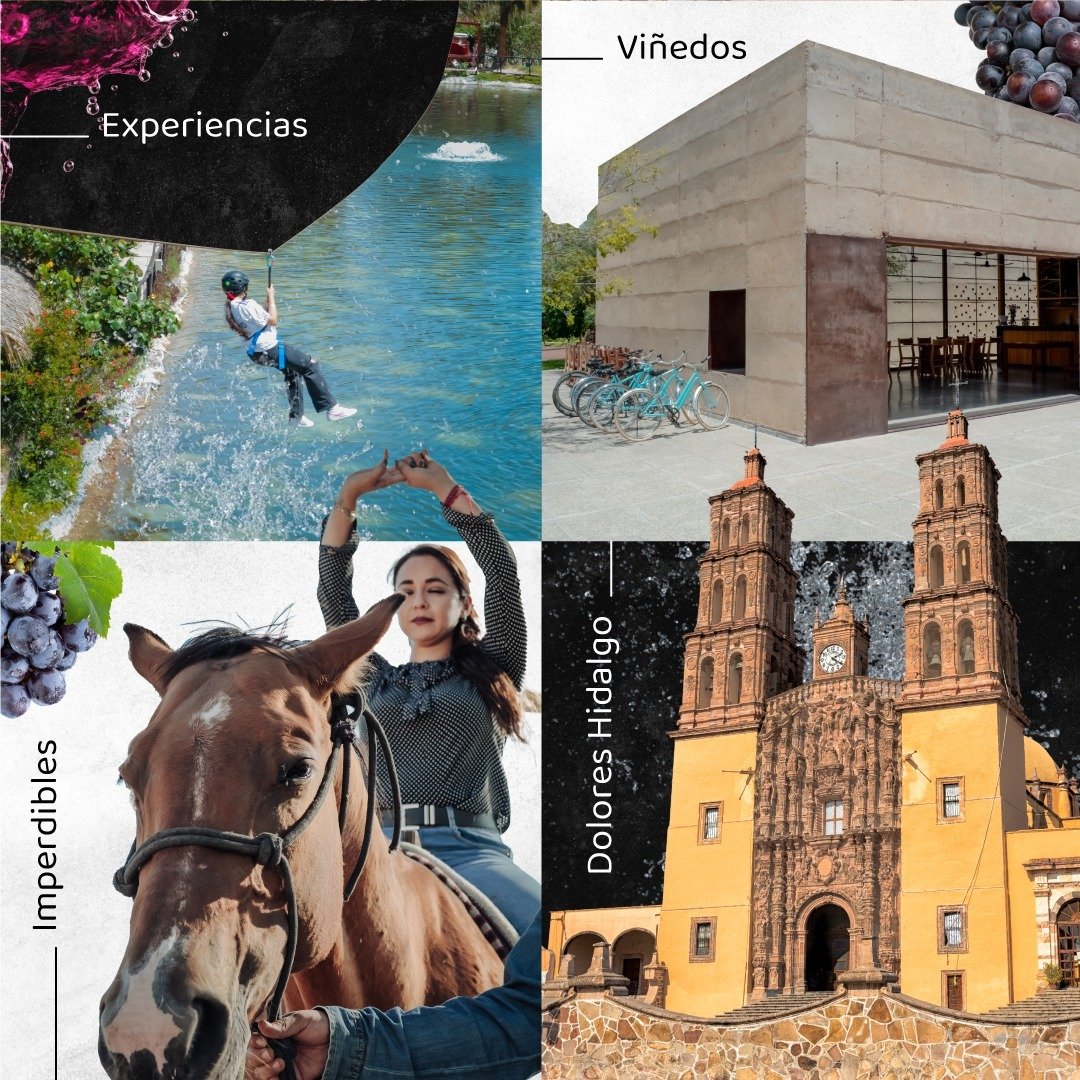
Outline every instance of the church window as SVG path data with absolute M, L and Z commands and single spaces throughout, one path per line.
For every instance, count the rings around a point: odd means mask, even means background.
M 964 820 L 964 800 L 963 779 L 959 777 L 939 778 L 937 783 L 938 793 L 938 822 L 958 822 Z
M 741 519 L 739 529 L 739 545 L 745 545 L 749 544 L 750 536 L 750 524 L 749 515 L 744 514 Z
M 700 962 L 713 960 L 715 955 L 715 934 L 716 918 L 696 919 L 692 921 L 690 960 Z
M 720 544 L 721 548 L 727 548 L 730 544 L 730 523 L 728 520 L 724 520 L 721 531 L 721 537 Z
M 923 649 L 924 653 L 923 676 L 929 678 L 936 678 L 941 676 L 942 672 L 941 647 L 941 640 L 940 629 L 937 624 L 931 622 L 926 625 L 923 634 Z
M 944 490 L 943 481 L 939 479 L 935 482 L 934 489 L 934 509 L 939 510 L 943 509 L 944 503 Z
M 944 565 L 943 552 L 940 546 L 934 546 L 931 550 L 929 556 L 929 587 L 932 589 L 939 589 L 943 587 L 944 583 Z
M 714 681 L 714 662 L 712 656 L 703 658 L 700 668 L 698 686 L 698 708 L 706 708 L 711 706 Z
M 774 655 L 769 661 L 769 666 L 767 680 L 767 692 L 768 696 L 773 696 L 779 692 L 780 680 L 780 673 L 778 663 Z
M 957 507 L 964 506 L 966 501 L 966 489 L 964 477 L 961 475 L 957 477 L 955 484 L 955 499 Z
M 721 814 L 722 804 L 718 803 L 700 804 L 699 817 L 699 842 L 706 843 L 719 841 L 720 837 Z
M 957 630 L 957 670 L 959 674 L 972 674 L 975 670 L 975 657 L 973 629 L 971 622 L 964 620 L 959 623 Z
M 732 704 L 740 702 L 742 697 L 743 660 L 741 653 L 733 653 L 730 658 L 728 664 L 727 693 L 727 703 Z
M 966 927 L 966 912 L 964 907 L 960 906 L 948 907 L 938 907 L 938 938 L 938 953 L 967 952 Z
M 947 1008 L 959 1011 L 964 1011 L 964 971 L 947 971 L 942 973 L 942 1003 Z
M 711 616 L 711 622 L 715 623 L 721 621 L 723 617 L 723 610 L 724 588 L 722 579 L 717 578 L 713 585 L 712 593 Z
M 747 585 L 745 576 L 740 575 L 736 582 L 735 586 L 733 619 L 739 619 L 744 618 L 746 613 L 746 603 Z
M 967 541 L 962 541 L 957 545 L 956 554 L 956 575 L 958 584 L 965 584 L 971 581 L 971 558 L 970 547 Z
M 824 832 L 826 836 L 832 836 L 841 835 L 844 830 L 844 805 L 842 800 L 825 801 L 824 808 Z

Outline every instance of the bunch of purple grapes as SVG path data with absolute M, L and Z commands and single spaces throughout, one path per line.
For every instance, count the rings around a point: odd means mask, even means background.
M 954 13 L 957 23 L 968 28 L 970 37 L 975 46 L 987 54 L 976 71 L 976 83 L 986 94 L 1080 124 L 1080 0 L 1039 0 L 1023 3 L 1006 1 L 1002 2 L 974 2 L 961 4 Z
M 65 623 L 63 600 L 57 592 L 60 581 L 53 573 L 59 556 L 48 557 L 14 542 L 3 542 L 0 552 L 3 567 L 0 594 L 3 640 L 0 656 L 0 710 L 5 717 L 17 718 L 24 714 L 32 701 L 45 705 L 55 704 L 64 696 L 66 689 L 64 673 L 73 666 L 79 653 L 87 651 L 96 643 L 98 636 L 85 619 L 73 624 Z

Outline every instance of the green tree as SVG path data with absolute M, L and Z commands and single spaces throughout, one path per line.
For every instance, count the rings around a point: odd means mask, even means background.
M 601 202 L 618 200 L 614 208 L 602 218 L 595 208 L 580 228 L 554 223 L 544 214 L 542 238 L 542 328 L 545 339 L 573 336 L 588 336 L 595 324 L 596 296 L 620 295 L 632 287 L 632 281 L 610 274 L 597 286 L 597 258 L 626 251 L 643 233 L 655 237 L 659 228 L 648 222 L 642 210 L 639 196 L 642 188 L 654 183 L 659 172 L 658 153 L 645 154 L 633 147 L 601 166 L 598 187 Z

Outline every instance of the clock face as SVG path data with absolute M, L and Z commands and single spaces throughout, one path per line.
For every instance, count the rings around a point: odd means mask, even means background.
M 847 656 L 845 648 L 838 644 L 832 644 L 824 648 L 819 655 L 819 665 L 823 672 L 834 673 L 838 671 L 844 666 Z

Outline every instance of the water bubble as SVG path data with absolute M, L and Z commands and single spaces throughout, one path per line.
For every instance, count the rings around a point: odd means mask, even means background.
M 196 12 L 192 8 L 187 8 L 182 13 L 181 17 L 184 22 L 193 22 L 196 16 Z
M 98 79 L 94 79 L 85 85 L 90 94 L 95 95 L 100 92 L 100 82 Z
M 100 111 L 100 106 L 96 97 L 89 97 L 86 107 L 86 112 L 92 116 L 96 116 Z
M 149 82 L 151 77 L 149 72 L 144 69 L 138 73 L 138 77 L 139 81 L 143 83 Z
M 171 55 L 172 55 L 173 58 L 179 58 L 181 54 L 180 53 L 179 51 L 173 51 Z
M 193 66 L 188 66 L 186 70 L 190 73 L 194 71 L 194 70 Z
M 222 33 L 222 37 L 228 37 L 228 31 L 223 31 Z
M 72 172 L 75 166 L 73 160 L 68 160 L 63 163 L 63 171 L 67 173 Z
M 114 84 L 110 85 L 110 92 L 115 92 L 118 88 L 117 84 Z
M 182 32 L 187 32 L 188 27 L 184 26 L 179 27 L 181 33 Z
M 88 150 L 92 148 L 92 143 L 87 143 L 86 145 L 86 149 L 88 149 Z
M 160 47 L 165 48 L 172 46 L 174 40 L 171 31 L 162 37 L 159 42 Z

